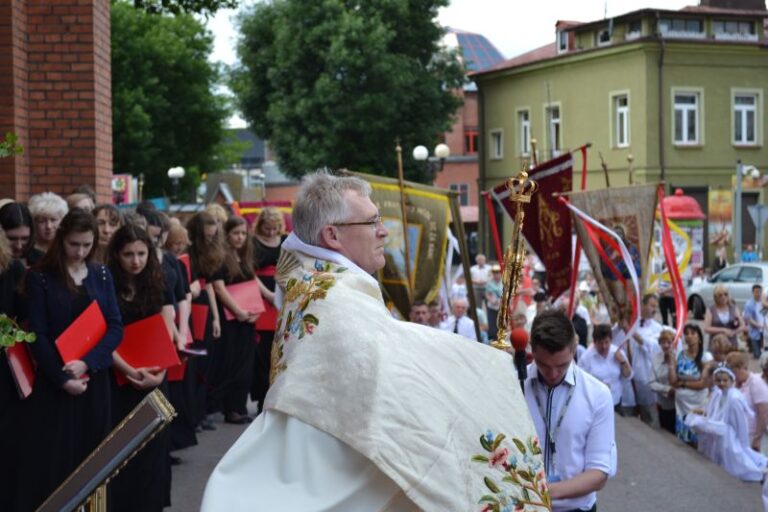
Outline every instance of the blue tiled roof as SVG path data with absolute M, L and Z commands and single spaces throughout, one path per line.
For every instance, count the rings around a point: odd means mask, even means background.
M 448 29 L 456 35 L 465 63 L 467 70 L 472 71 L 479 71 L 490 68 L 504 61 L 504 57 L 486 37 L 480 34 L 459 31 Z

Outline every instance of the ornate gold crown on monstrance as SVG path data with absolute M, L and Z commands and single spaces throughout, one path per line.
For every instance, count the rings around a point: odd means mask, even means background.
M 533 194 L 538 190 L 538 183 L 528 178 L 527 164 L 520 173 L 515 177 L 508 179 L 506 183 L 509 193 L 509 199 L 515 204 L 515 214 L 514 223 L 511 234 L 511 241 L 504 252 L 503 271 L 502 278 L 503 290 L 497 322 L 497 339 L 490 344 L 494 347 L 505 350 L 512 348 L 511 344 L 507 339 L 510 311 L 510 301 L 517 293 L 525 262 L 525 245 L 522 233 L 524 218 L 523 204 L 530 204 Z

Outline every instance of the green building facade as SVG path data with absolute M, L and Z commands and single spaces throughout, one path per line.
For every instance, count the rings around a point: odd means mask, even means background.
M 670 191 L 679 187 L 698 201 L 705 213 L 709 212 L 709 198 L 711 190 L 733 190 L 738 160 L 761 171 L 763 177 L 744 181 L 742 228 L 742 244 L 755 244 L 757 233 L 747 211 L 747 205 L 762 203 L 768 167 L 765 96 L 768 86 L 768 49 L 764 26 L 767 11 L 698 7 L 675 11 L 645 9 L 614 18 L 588 23 L 557 22 L 555 42 L 473 76 L 480 89 L 482 138 L 480 189 L 487 190 L 519 171 L 531 157 L 531 139 L 535 140 L 539 162 L 591 142 L 588 161 L 588 189 L 606 188 L 606 173 L 611 186 L 664 181 Z M 574 183 L 582 162 L 575 158 Z M 705 251 L 705 265 L 711 260 L 713 250 Z M 718 223 L 713 210 L 707 224 Z M 734 246 L 730 246 L 729 259 L 733 261 Z M 706 228 L 704 244 L 709 246 Z M 600 154 L 608 171 L 602 168 Z

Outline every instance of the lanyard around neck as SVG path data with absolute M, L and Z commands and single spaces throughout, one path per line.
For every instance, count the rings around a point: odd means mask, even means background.
M 565 402 L 561 408 L 558 418 L 553 428 L 552 426 L 545 409 L 541 401 L 539 390 L 539 382 L 538 377 L 532 380 L 534 395 L 538 408 L 545 426 L 547 441 L 545 452 L 545 468 L 549 475 L 554 469 L 554 464 L 551 460 L 550 453 L 550 449 L 553 456 L 556 452 L 556 438 L 565 416 L 573 396 L 575 388 L 575 383 L 569 386 Z M 548 404 L 551 408 L 551 401 L 553 397 L 549 397 Z M 554 392 L 557 386 L 548 389 Z

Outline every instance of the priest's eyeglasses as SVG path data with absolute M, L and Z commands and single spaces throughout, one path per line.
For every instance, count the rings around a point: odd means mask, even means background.
M 375 229 L 382 225 L 383 225 L 383 220 L 381 215 L 379 214 L 372 219 L 368 221 L 356 222 L 350 222 L 338 223 L 332 224 L 335 226 L 370 226 Z

